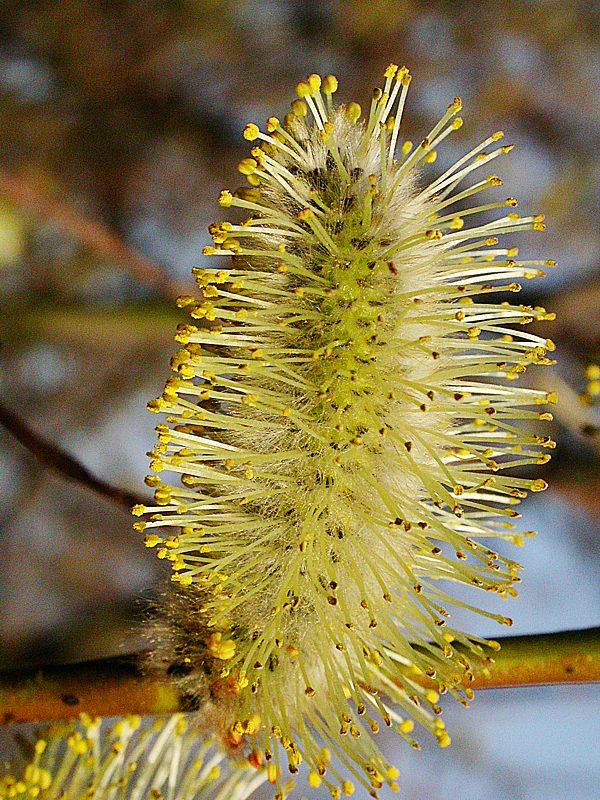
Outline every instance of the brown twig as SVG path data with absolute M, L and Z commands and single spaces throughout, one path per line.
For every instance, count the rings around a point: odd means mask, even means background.
M 0 400 L 0 423 L 33 455 L 45 466 L 96 493 L 129 510 L 134 505 L 145 502 L 145 500 L 132 493 L 114 486 L 96 477 L 81 463 L 61 448 L 43 438 L 33 430 Z
M 71 665 L 22 671 L 0 672 L 0 722 L 32 722 L 73 718 L 84 712 L 96 716 L 124 715 L 130 713 L 151 715 L 193 710 L 189 699 L 181 696 L 172 683 L 151 673 L 144 673 L 138 666 L 143 654 L 98 660 Z M 490 651 L 491 664 L 474 672 L 474 681 L 467 684 L 473 688 L 505 688 L 532 685 L 586 683 L 600 681 L 600 628 L 502 638 L 500 652 Z
M 169 295 L 173 293 L 166 276 L 159 266 L 148 259 L 123 241 L 118 235 L 96 220 L 85 215 L 65 202 L 48 195 L 30 179 L 20 175 L 15 176 L 0 166 L 0 193 L 23 212 L 37 219 L 49 221 L 98 254 L 122 265 L 141 282 L 152 286 Z
M 154 677 L 142 674 L 138 667 L 138 656 L 129 655 L 109 658 L 77 664 L 22 671 L 0 672 L 0 724 L 23 722 L 36 722 L 74 718 L 84 712 L 94 716 L 111 716 L 132 713 L 151 715 L 187 710 L 173 685 Z

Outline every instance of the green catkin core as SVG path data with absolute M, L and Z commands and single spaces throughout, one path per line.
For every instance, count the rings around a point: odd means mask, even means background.
M 538 407 L 555 399 L 543 391 L 517 387 L 515 381 L 530 364 L 545 364 L 553 343 L 523 330 L 528 322 L 553 318 L 543 309 L 482 298 L 491 292 L 519 292 L 517 279 L 537 277 L 544 262 L 517 260 L 517 250 L 499 245 L 500 233 L 543 229 L 542 216 L 518 217 L 514 197 L 462 210 L 461 201 L 502 182 L 486 165 L 511 148 L 496 145 L 503 133 L 495 133 L 429 184 L 420 186 L 420 165 L 434 162 L 437 145 L 462 124 L 458 97 L 421 143 L 396 146 L 410 74 L 391 64 L 365 121 L 356 102 L 332 108 L 337 80 L 312 75 L 297 85 L 297 98 L 283 121 L 270 117 L 264 134 L 252 122 L 243 133 L 255 146 L 238 167 L 250 186 L 219 195 L 220 206 L 241 209 L 241 222 L 217 222 L 209 228 L 214 244 L 203 252 L 224 259 L 217 268 L 194 269 L 199 295 L 179 298 L 195 322 L 179 327 L 172 376 L 150 410 L 166 413 L 150 463 L 154 473 L 170 472 L 169 482 L 150 475 L 157 506 L 136 508 L 147 544 L 172 563 L 175 584 L 165 639 L 189 665 L 181 684 L 212 709 L 226 741 L 249 749 L 253 762 L 269 763 L 269 778 L 284 797 L 283 774 L 307 760 L 314 785 L 324 783 L 335 798 L 354 790 L 347 775 L 367 786 L 374 798 L 383 783 L 395 788 L 397 771 L 385 762 L 373 737 L 380 724 L 391 726 L 413 746 L 413 719 L 431 731 L 441 746 L 451 743 L 439 715 L 439 692 L 450 691 L 465 705 L 472 692 L 459 686 L 485 658 L 484 641 L 451 628 L 451 606 L 463 604 L 446 591 L 451 581 L 507 596 L 514 593 L 520 565 L 495 550 L 499 540 L 520 544 L 524 535 L 514 530 L 515 507 L 528 492 L 545 489 L 545 481 L 508 477 L 505 468 L 544 462 L 553 442 L 530 431 L 526 421 L 551 418 Z M 328 752 L 336 752 L 346 772 L 339 774 L 329 766 Z M 476 220 L 497 208 L 507 212 L 490 222 Z M 469 184 L 471 172 L 484 168 L 484 178 Z M 510 619 L 472 608 L 506 625 Z M 439 690 L 421 686 L 425 674 Z

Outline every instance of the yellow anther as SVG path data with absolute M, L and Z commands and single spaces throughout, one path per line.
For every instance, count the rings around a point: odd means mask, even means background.
M 283 125 L 286 130 L 292 130 L 295 126 L 295 115 L 291 112 L 284 114 Z
M 551 352 L 555 351 L 556 347 L 555 343 L 550 339 L 549 338 L 545 340 L 544 346 L 547 350 Z
M 338 81 L 335 76 L 330 74 L 325 76 L 322 83 L 322 89 L 325 94 L 332 94 L 336 92 L 338 88 Z
M 294 116 L 299 117 L 303 117 L 307 115 L 307 106 L 301 99 L 297 99 L 291 102 L 291 108 Z
M 431 150 L 423 157 L 423 162 L 429 164 L 434 163 L 437 157 L 437 153 L 435 150 Z
M 308 76 L 306 80 L 310 88 L 312 93 L 314 94 L 319 91 L 322 83 L 321 77 L 317 74 L 313 73 Z
M 251 202 L 257 202 L 260 198 L 260 191 L 254 188 L 241 187 L 236 190 L 235 195 L 237 198 Z
M 587 386 L 587 394 L 594 396 L 600 395 L 600 380 L 590 380 Z
M 595 364 L 591 364 L 586 367 L 585 373 L 586 377 L 589 381 L 593 381 L 600 380 L 600 365 Z
M 244 158 L 239 162 L 238 167 L 238 171 L 242 174 L 248 176 L 254 173 L 258 166 L 257 161 L 253 158 Z
M 456 216 L 450 221 L 449 226 L 449 228 L 453 230 L 461 230 L 464 225 L 464 221 L 461 217 L 457 216 Z
M 356 122 L 360 117 L 362 112 L 361 108 L 359 104 L 355 102 L 350 102 L 345 105 L 344 110 L 347 117 L 349 119 L 353 122 Z
M 246 732 L 250 734 L 254 734 L 260 727 L 261 719 L 258 714 L 253 714 L 247 722 L 246 728 Z M 245 673 L 240 673 L 240 679 L 244 674 Z
M 312 94 L 311 84 L 306 80 L 305 81 L 301 81 L 296 84 L 295 91 L 299 98 L 303 98 Z
M 86 753 L 88 749 L 88 745 L 87 740 L 82 737 L 78 732 L 68 735 L 67 744 L 74 753 L 78 755 L 82 755 Z
M 210 636 L 207 644 L 207 648 L 210 654 L 215 658 L 222 660 L 229 660 L 235 655 L 236 643 L 231 639 L 223 639 L 222 633 L 216 632 Z
M 228 190 L 224 190 L 219 193 L 218 201 L 219 205 L 223 207 L 230 207 L 232 203 L 233 197 L 232 193 Z
M 390 63 L 386 69 L 384 73 L 384 77 L 387 78 L 393 78 L 397 73 L 398 69 L 398 65 L 391 63 Z
M 457 130 L 461 128 L 463 125 L 463 118 L 461 117 L 457 117 L 452 121 L 451 126 L 453 130 Z
M 320 786 L 322 782 L 322 780 L 318 773 L 314 771 L 310 771 L 307 777 L 307 782 L 311 787 L 316 788 Z
M 40 769 L 37 782 L 41 791 L 45 791 L 49 788 L 51 784 L 53 779 L 51 774 L 48 770 L 44 769 Z
M 163 486 L 157 488 L 154 493 L 154 497 L 155 501 L 158 505 L 167 505 L 172 502 L 172 495 L 170 490 L 167 486 Z
M 249 123 L 244 127 L 243 134 L 244 138 L 249 141 L 253 141 L 257 139 L 260 133 L 259 129 L 257 125 L 253 123 Z
M 237 254 L 241 249 L 241 244 L 238 239 L 232 238 L 227 238 L 223 243 L 223 249 L 230 250 Z M 210 304 L 206 304 L 206 306 L 210 307 Z

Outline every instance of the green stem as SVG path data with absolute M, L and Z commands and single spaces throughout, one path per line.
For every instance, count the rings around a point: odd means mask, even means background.
M 33 722 L 73 718 L 84 712 L 94 716 L 124 715 L 130 713 L 150 715 L 195 710 L 187 697 L 182 697 L 170 681 L 139 669 L 140 655 L 110 658 L 70 665 L 19 671 L 0 672 L 0 723 Z M 584 683 L 600 681 L 600 628 L 501 638 L 501 651 L 490 651 L 492 663 L 476 672 L 471 688 L 505 688 L 529 685 Z
M 505 688 L 532 685 L 582 683 L 600 682 L 600 628 L 586 629 L 500 638 L 501 650 L 493 655 L 494 663 L 487 669 L 483 669 L 475 674 L 475 680 L 471 685 L 475 688 Z

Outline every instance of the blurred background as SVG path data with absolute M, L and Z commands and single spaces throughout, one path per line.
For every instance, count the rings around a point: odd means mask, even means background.
M 407 138 L 422 138 L 457 93 L 463 98 L 465 127 L 445 142 L 435 166 L 440 171 L 496 128 L 518 147 L 497 167 L 505 183 L 498 196 L 518 195 L 522 211 L 547 213 L 547 234 L 519 237 L 522 257 L 556 259 L 560 265 L 543 281 L 526 282 L 521 300 L 553 309 L 559 319 L 545 333 L 556 340 L 558 367 L 544 370 L 543 385 L 560 391 L 553 433 L 559 444 L 546 475 L 553 488 L 523 504 L 523 528 L 541 531 L 517 557 L 526 567 L 522 593 L 509 605 L 517 633 L 590 626 L 599 622 L 600 485 L 598 419 L 585 370 L 600 359 L 600 286 L 598 221 L 599 45 L 600 14 L 596 3 L 561 0 L 486 2 L 405 0 L 301 2 L 297 0 L 2 0 L 0 14 L 0 400 L 35 431 L 74 455 L 98 476 L 141 496 L 156 417 L 145 412 L 145 403 L 163 390 L 175 326 L 185 316 L 172 301 L 179 292 L 191 290 L 190 267 L 202 264 L 207 225 L 220 215 L 215 195 L 239 184 L 235 164 L 248 148 L 240 133 L 246 122 L 286 113 L 296 81 L 313 71 L 336 74 L 340 81 L 339 102 L 354 99 L 366 106 L 389 61 L 408 65 L 414 75 L 402 131 Z M 65 661 L 129 651 L 137 646 L 136 622 L 164 577 L 153 554 L 143 548 L 126 511 L 43 467 L 0 427 L 0 666 Z M 543 800 L 594 800 L 600 785 L 599 686 L 480 693 L 468 713 L 447 703 L 447 726 L 454 731 L 454 747 L 439 752 L 426 744 L 420 755 L 400 749 L 402 797 L 408 800 Z M 484 621 L 469 620 L 470 630 L 497 635 Z

